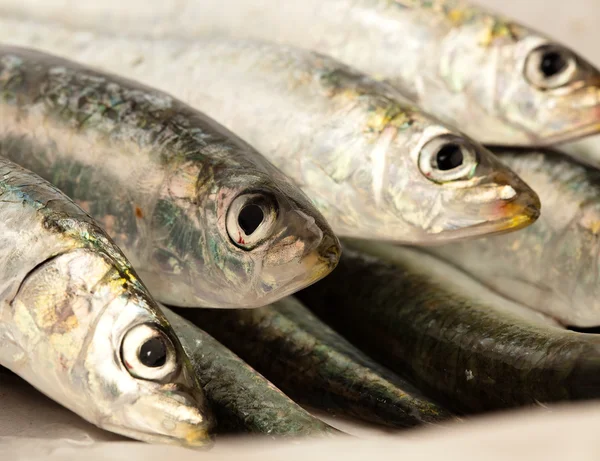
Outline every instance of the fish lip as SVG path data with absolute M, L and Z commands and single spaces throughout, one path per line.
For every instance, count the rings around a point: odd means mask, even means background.
M 319 251 L 319 262 L 325 264 L 327 268 L 333 270 L 338 265 L 341 255 L 342 251 L 341 246 L 339 242 L 336 237 L 336 240 L 324 250 Z
M 334 233 L 323 238 L 323 240 L 319 246 L 314 252 L 317 258 L 317 262 L 311 270 L 311 276 L 308 282 L 311 284 L 319 280 L 327 275 L 336 268 L 341 257 L 342 249 L 341 244 L 338 238 Z
M 519 211 L 499 219 L 487 221 L 470 226 L 453 230 L 443 231 L 445 238 L 438 242 L 425 242 L 421 245 L 416 244 L 416 246 L 431 246 L 442 245 L 450 242 L 469 239 L 482 238 L 494 235 L 498 235 L 519 230 L 533 224 L 539 217 L 541 213 L 541 209 L 539 197 L 534 192 L 524 197 L 520 197 L 506 204 L 506 206 L 518 207 Z
M 209 426 L 201 427 L 195 430 L 195 437 L 188 437 L 184 438 L 140 430 L 124 428 L 120 426 L 112 424 L 105 424 L 101 427 L 105 430 L 136 440 L 142 441 L 148 443 L 157 443 L 169 445 L 176 445 L 191 448 L 202 448 L 206 449 L 211 447 L 214 443 L 214 436 L 211 434 Z

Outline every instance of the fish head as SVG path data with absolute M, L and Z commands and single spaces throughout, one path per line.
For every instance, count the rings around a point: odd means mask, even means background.
M 202 390 L 188 358 L 170 325 L 154 301 L 138 294 L 122 293 L 108 304 L 97 323 L 85 355 L 85 365 L 90 394 L 94 395 L 93 404 L 98 426 L 113 432 L 150 443 L 176 444 L 191 447 L 202 447 L 210 444 L 213 421 Z
M 313 283 L 331 272 L 337 264 L 341 250 L 339 241 L 322 215 L 299 189 L 290 183 L 287 177 L 264 159 L 257 159 L 253 162 L 242 159 L 243 168 L 225 163 L 209 168 L 200 167 L 195 162 L 179 167 L 167 187 L 171 205 L 161 218 L 168 232 L 155 241 L 161 253 L 154 259 L 160 266 L 152 271 L 163 288 L 160 301 L 181 307 L 205 307 L 234 308 L 263 306 Z M 154 280 L 141 273 L 145 280 L 155 286 Z
M 505 78 L 510 82 L 505 93 L 500 96 L 504 116 L 508 123 L 520 126 L 530 135 L 531 144 L 547 145 L 578 138 L 600 132 L 600 72 L 591 64 L 568 48 L 543 37 L 532 33 L 513 43 L 511 65 L 504 66 Z
M 396 219 L 399 226 L 401 218 L 411 226 L 406 232 L 411 237 L 412 243 L 427 245 L 519 229 L 534 222 L 540 214 L 540 202 L 536 193 L 510 169 L 499 161 L 492 153 L 476 142 L 458 132 L 424 117 L 420 119 L 415 117 L 411 128 L 398 133 L 395 141 L 405 152 L 398 152 L 387 167 L 392 176 L 387 179 L 382 201 L 388 209 L 386 222 L 381 223 L 381 227 L 392 229 L 392 219 Z M 390 207 L 397 218 L 390 218 Z M 407 148 L 411 155 L 406 155 Z
M 520 146 L 539 146 L 577 139 L 600 131 L 600 71 L 572 50 L 529 28 L 494 15 L 478 14 L 470 20 L 465 21 L 454 27 L 441 46 L 442 50 L 438 71 L 443 81 L 443 93 L 432 91 L 428 106 L 431 111 L 444 113 L 444 118 L 486 144 Z M 425 92 L 423 98 L 429 97 Z
M 489 144 L 532 146 L 548 145 L 571 140 L 600 132 L 600 72 L 590 63 L 570 49 L 526 28 L 516 25 L 507 25 L 508 33 L 480 47 L 480 62 L 472 64 L 478 77 L 472 83 L 472 98 L 479 98 L 479 105 L 488 111 L 490 132 L 494 133 L 491 139 L 481 137 Z
M 237 294 L 228 293 L 224 295 L 237 298 L 231 303 L 248 307 L 261 306 L 293 293 L 319 280 L 333 270 L 337 264 L 341 253 L 340 242 L 325 219 L 302 192 L 290 183 L 283 173 L 272 171 L 267 176 L 255 172 L 245 181 L 225 187 L 218 207 L 223 210 L 218 226 L 221 231 L 222 243 L 229 255 L 233 267 L 247 268 L 243 276 L 235 282 Z
M 13 301 L 15 320 L 25 344 L 29 344 L 30 370 L 23 366 L 15 370 L 45 394 L 90 422 L 106 430 L 144 441 L 196 446 L 207 444 L 212 421 L 201 390 L 188 359 L 168 322 L 121 254 L 111 249 L 111 243 L 94 229 L 85 229 L 85 235 L 94 236 L 94 249 L 76 248 L 54 256 L 38 266 L 26 276 Z

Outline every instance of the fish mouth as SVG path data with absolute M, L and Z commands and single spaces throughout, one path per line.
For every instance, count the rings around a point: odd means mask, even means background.
M 311 284 L 321 279 L 333 271 L 338 264 L 341 256 L 341 245 L 339 239 L 333 234 L 324 236 L 318 248 L 313 251 L 303 262 L 310 274 L 308 283 Z
M 467 239 L 480 238 L 516 231 L 532 224 L 538 219 L 541 213 L 541 206 L 539 197 L 534 193 L 520 195 L 517 199 L 506 203 L 502 203 L 496 206 L 495 216 L 501 215 L 501 217 L 484 221 L 473 225 L 451 230 L 444 231 L 445 238 L 438 242 L 428 242 L 422 246 L 436 246 L 436 244 L 444 244 L 449 242 Z
M 122 435 L 126 437 L 148 443 L 157 443 L 161 444 L 183 446 L 189 448 L 198 448 L 206 449 L 211 447 L 214 443 L 214 438 L 207 427 L 190 427 L 183 437 L 173 436 L 158 433 L 126 428 L 110 424 L 106 424 L 101 427 L 108 431 Z
M 309 268 L 310 271 L 309 284 L 312 284 L 323 278 L 333 271 L 339 262 L 341 254 L 341 248 L 339 244 L 333 244 L 323 251 L 319 251 L 317 257 L 317 261 L 313 266 Z

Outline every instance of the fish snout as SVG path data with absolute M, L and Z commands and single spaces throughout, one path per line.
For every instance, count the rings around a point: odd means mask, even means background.
M 140 421 L 139 430 L 147 434 L 149 441 L 159 441 L 193 447 L 203 447 L 212 444 L 212 438 L 211 434 L 214 424 L 213 418 L 205 403 L 202 395 L 193 389 L 182 386 L 165 385 L 157 392 L 150 395 L 142 396 L 135 402 L 132 414 Z
M 311 284 L 321 279 L 334 270 L 338 263 L 341 255 L 341 246 L 338 238 L 333 233 L 331 234 L 324 235 L 319 246 L 306 257 L 305 258 L 304 263 L 308 270 L 310 275 L 309 278 Z

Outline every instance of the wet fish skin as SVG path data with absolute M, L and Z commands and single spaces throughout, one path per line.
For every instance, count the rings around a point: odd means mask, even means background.
M 54 400 L 90 422 L 106 430 L 148 442 L 200 446 L 210 441 L 212 418 L 190 364 L 170 325 L 122 253 L 91 218 L 59 191 L 39 177 L 0 157 L 0 325 L 0 365 L 8 368 Z M 151 340 L 163 349 L 163 364 L 158 366 L 144 363 L 138 352 Z
M 298 293 L 298 297 L 319 316 L 356 345 L 383 364 L 410 380 L 429 396 L 458 413 L 477 412 L 556 401 L 599 398 L 600 337 L 564 330 L 550 318 L 500 297 L 458 270 L 433 257 L 414 249 L 353 241 L 351 247 L 344 244 L 344 254 L 336 271 L 320 283 Z
M 252 144 L 306 192 L 339 235 L 418 244 L 432 244 L 521 228 L 534 221 L 539 211 L 539 198 L 516 176 L 493 158 L 482 146 L 413 107 L 394 89 L 325 56 L 299 49 L 256 41 L 215 38 L 200 38 L 193 40 L 148 40 L 97 34 L 87 31 L 72 31 L 57 24 L 2 18 L 0 22 L 0 41 L 23 46 L 31 46 L 110 71 L 120 73 L 170 93 L 201 109 Z M 431 156 L 430 164 L 444 147 L 464 148 L 462 162 L 450 170 L 428 170 L 423 164 Z
M 204 309 L 182 311 L 181 314 L 197 325 L 201 326 L 263 374 L 296 401 L 314 407 L 393 427 L 411 427 L 423 424 L 435 424 L 452 418 L 451 414 L 441 407 L 423 397 L 413 386 L 367 357 L 317 318 L 296 299 L 289 297 L 259 309 L 219 311 Z
M 56 20 L 73 27 L 83 27 L 116 34 L 150 36 L 160 38 L 167 36 L 194 37 L 221 33 L 239 37 L 257 38 L 309 48 L 329 55 L 372 75 L 390 81 L 421 107 L 484 143 L 506 145 L 547 145 L 599 132 L 600 127 L 600 75 L 597 69 L 580 56 L 545 35 L 516 22 L 462 0 L 310 0 L 299 2 L 292 0 L 227 0 L 182 1 L 174 3 L 133 1 L 125 5 L 117 0 L 109 0 L 100 4 L 93 1 L 37 0 L 5 0 L 0 12 L 45 20 Z
M 207 398 L 217 418 L 219 431 L 242 431 L 278 437 L 316 436 L 334 434 L 339 432 L 311 415 L 290 399 L 241 359 L 211 336 L 166 307 L 161 307 L 169 320 L 189 357 Z
M 563 325 L 578 327 L 594 327 L 600 324 L 600 171 L 580 164 L 555 151 L 518 151 L 507 149 L 494 149 L 501 160 L 508 165 L 543 197 L 542 215 L 535 224 L 514 235 L 497 236 L 470 242 L 459 242 L 455 245 L 432 248 L 431 253 L 460 268 L 501 294 L 555 318 Z
M 322 216 L 299 189 L 247 144 L 209 118 L 165 94 L 109 74 L 104 74 L 63 59 L 36 51 L 7 46 L 0 48 L 0 144 L 6 156 L 41 175 L 61 189 L 97 219 L 140 271 L 140 275 L 159 300 L 178 306 L 255 307 L 291 293 L 319 279 L 333 269 L 339 256 L 339 242 Z M 244 228 L 240 223 L 243 211 L 251 207 L 260 208 L 260 223 L 252 216 Z

